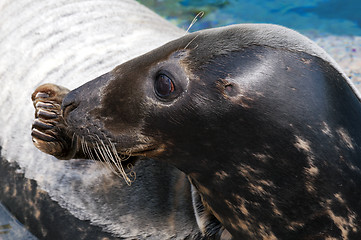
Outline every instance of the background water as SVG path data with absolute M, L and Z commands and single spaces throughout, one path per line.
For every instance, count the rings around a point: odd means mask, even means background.
M 244 0 L 240 1 L 232 0 L 199 0 L 195 1 L 187 0 L 137 0 L 140 2 L 183 29 L 187 29 L 194 16 L 201 11 L 205 13 L 204 17 L 193 26 L 190 31 L 196 31 L 202 29 L 222 26 L 239 23 L 270 23 L 279 24 L 296 30 L 310 37 L 329 52 L 344 69 L 359 89 L 361 88 L 361 15 L 361 0 L 294 0 L 290 1 L 282 0 Z M 11 239 L 37 239 L 24 229 L 21 225 L 0 203 L 0 240 Z
M 361 35 L 361 0 L 355 0 L 277 0 L 271 1 L 267 0 L 180 0 L 137 0 L 152 9 L 162 16 L 165 17 L 179 26 L 186 29 L 196 14 L 201 11 L 205 13 L 204 17 L 196 24 L 192 27 L 191 31 L 195 31 L 201 29 L 228 25 L 238 23 L 270 23 L 279 24 L 299 31 L 303 33 L 329 34 L 336 35 Z

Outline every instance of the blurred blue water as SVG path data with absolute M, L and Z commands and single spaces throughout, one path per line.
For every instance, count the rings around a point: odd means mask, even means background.
M 162 16 L 172 21 L 182 28 L 186 29 L 193 18 L 199 11 L 205 11 L 205 16 L 192 27 L 191 31 L 194 31 L 206 28 L 215 27 L 238 23 L 270 23 L 279 24 L 299 31 L 303 33 L 310 33 L 336 35 L 357 35 L 361 36 L 361 0 L 295 0 L 293 1 L 279 0 L 199 0 L 195 1 L 187 0 L 137 0 L 152 9 Z

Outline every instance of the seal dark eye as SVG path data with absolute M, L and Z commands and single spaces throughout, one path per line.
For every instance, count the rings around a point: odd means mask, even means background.
M 162 98 L 166 98 L 170 96 L 175 90 L 174 84 L 173 82 L 167 75 L 163 74 L 159 74 L 156 78 L 155 83 L 155 91 L 158 96 Z

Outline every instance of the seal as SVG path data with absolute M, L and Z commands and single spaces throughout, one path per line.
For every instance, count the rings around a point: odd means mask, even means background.
M 193 187 L 193 204 L 199 227 L 205 237 L 225 239 L 361 239 L 361 148 L 361 106 L 359 97 L 347 78 L 332 59 L 312 41 L 289 29 L 274 25 L 245 24 L 201 31 L 186 35 L 148 53 L 120 65 L 113 70 L 67 93 L 62 101 L 61 112 L 43 111 L 55 104 L 43 105 L 39 103 L 54 99 L 64 91 L 53 85 L 39 87 L 32 96 L 37 112 L 32 134 L 35 145 L 43 151 L 62 159 L 85 157 L 107 162 L 128 181 L 130 175 L 125 170 L 125 163 L 134 163 L 145 157 L 172 164 L 187 175 Z

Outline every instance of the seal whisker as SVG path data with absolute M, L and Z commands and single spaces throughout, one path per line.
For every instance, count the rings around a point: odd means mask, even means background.
M 186 31 L 184 35 L 183 36 L 187 34 L 191 28 L 198 20 L 199 19 L 203 17 L 205 13 L 203 12 L 205 11 L 200 11 L 194 18 L 189 26 Z
M 72 143 L 74 143 L 74 138 L 75 140 L 76 135 L 74 132 L 72 135 Z
M 84 136 L 82 136 L 80 142 L 82 150 L 86 155 L 86 150 L 84 144 Z
M 100 142 L 102 146 L 100 146 L 97 144 L 99 150 L 101 151 L 103 159 L 113 168 L 113 164 L 114 165 L 118 168 L 117 163 L 114 159 L 113 155 L 110 153 L 106 151 L 106 146 L 103 141 L 98 137 L 100 136 L 97 136 L 99 144 Z
M 71 141 L 70 144 L 71 142 L 71 147 L 74 148 L 74 147 L 78 148 L 77 141 L 78 139 L 76 134 L 74 133 L 76 132 L 74 132 L 71 137 Z
M 100 156 L 103 161 L 109 162 L 109 160 L 107 156 L 103 154 L 105 153 L 102 151 L 102 147 L 100 146 L 99 145 L 97 141 L 96 144 L 97 148 L 96 148 L 98 151 Z
M 115 165 L 118 167 L 123 169 L 123 167 L 121 163 L 121 161 L 125 161 L 129 159 L 131 156 L 131 152 L 130 150 L 126 151 L 126 156 L 125 154 L 124 158 L 119 156 L 118 152 L 117 152 L 114 144 L 109 138 L 105 138 L 108 140 L 110 147 L 107 144 L 106 146 L 107 150 L 109 153 L 109 154 L 113 156 L 113 154 L 118 161 L 116 161 L 114 160 Z M 129 173 L 130 176 L 134 176 L 133 181 L 131 181 L 132 183 L 135 179 L 135 172 L 132 171 L 133 166 L 130 162 L 127 166 L 127 168 L 130 172 Z M 119 165 L 121 166 L 118 166 Z
M 86 151 L 89 156 L 91 160 L 96 160 L 96 159 L 93 154 L 91 149 L 88 145 L 87 141 L 84 141 L 85 145 L 85 147 L 87 151 Z
M 200 35 L 196 35 L 184 48 L 183 50 L 186 50 L 189 45 Z M 199 47 L 198 46 L 197 44 L 195 48 Z
M 109 147 L 106 146 L 102 140 L 100 140 L 100 141 L 102 145 L 101 149 L 103 149 L 101 150 L 105 152 L 104 153 L 107 157 L 109 165 L 110 163 L 113 167 L 113 165 L 118 169 L 122 167 L 123 166 L 119 166 L 120 164 L 115 159 L 112 153 L 109 148 Z
M 129 178 L 127 173 L 126 173 L 122 164 L 121 165 L 121 161 L 124 161 L 124 158 L 121 158 L 117 152 L 114 144 L 105 136 L 105 137 L 108 141 L 111 146 L 111 148 L 104 143 L 99 137 L 100 136 L 96 136 L 95 142 L 95 146 L 94 151 L 98 159 L 115 174 L 118 176 L 123 178 L 127 184 L 127 185 L 131 185 L 133 181 Z M 131 172 L 130 176 L 135 176 L 135 174 Z M 125 158 L 128 159 L 129 157 Z M 129 165 L 128 170 L 130 167 Z
M 91 149 L 89 147 L 87 142 L 85 142 L 85 147 L 89 156 L 91 160 L 96 160 L 92 152 L 91 153 Z
M 103 141 L 102 143 L 103 145 L 103 149 L 105 153 L 114 164 L 117 164 L 117 162 L 115 161 L 111 151 L 110 150 L 108 146 L 104 145 Z
M 132 181 L 133 183 L 136 179 L 136 172 L 134 171 L 133 170 L 134 167 L 132 163 L 128 163 L 127 166 L 128 171 L 129 169 L 129 176 L 132 177 L 133 180 Z
M 127 175 L 121 163 L 119 166 L 120 168 L 118 169 L 121 173 L 124 179 L 128 185 L 131 185 L 132 182 Z M 119 163 L 123 160 L 119 155 L 116 150 L 114 143 L 113 144 L 110 140 L 111 147 L 112 147 L 111 149 L 117 161 L 118 159 Z
M 102 149 L 99 145 L 98 142 L 95 142 L 96 148 L 93 149 L 96 151 L 94 151 L 98 158 L 99 159 L 100 159 L 103 165 L 109 168 L 112 172 L 118 176 L 120 176 L 120 175 L 116 170 L 111 162 L 108 157 L 107 157 L 103 154 Z M 99 151 L 99 155 L 98 153 Z
M 104 159 L 99 155 L 97 151 L 98 149 L 98 145 L 99 144 L 95 143 L 97 146 L 97 148 L 94 148 L 94 152 L 98 160 L 99 158 L 100 161 L 104 161 L 106 159 Z

